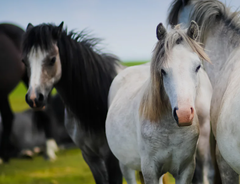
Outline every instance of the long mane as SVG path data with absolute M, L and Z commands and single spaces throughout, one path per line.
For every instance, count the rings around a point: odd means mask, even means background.
M 117 63 L 118 65 L 118 60 L 115 56 L 101 53 L 94 50 L 98 42 L 98 39 L 92 38 L 87 37 L 87 35 L 82 33 L 79 34 L 71 33 L 67 35 L 65 31 L 62 35 L 61 41 L 59 43 L 60 55 L 62 63 L 63 73 L 62 79 L 66 79 L 59 82 L 63 84 L 66 97 L 64 101 L 66 105 L 70 110 L 77 118 L 81 122 L 81 126 L 87 130 L 100 131 L 105 130 L 105 121 L 108 108 L 107 101 L 108 93 L 111 83 L 113 79 L 117 74 L 116 69 Z M 76 48 L 74 49 L 68 49 L 70 48 Z
M 167 19 L 168 24 L 169 24 L 174 27 L 174 26 L 178 24 L 178 19 L 179 11 L 180 11 L 182 7 L 186 6 L 190 0 L 185 0 L 185 4 L 184 5 L 183 0 L 173 0 L 173 1 L 170 6 L 168 10 L 169 12 Z
M 173 48 L 176 44 L 181 44 L 185 42 L 199 57 L 199 58 L 209 62 L 211 61 L 199 43 L 187 36 L 184 30 L 180 28 L 180 25 L 177 25 L 172 31 L 168 33 L 168 34 L 164 40 L 158 41 L 153 52 L 153 56 L 151 62 L 151 80 L 148 87 L 144 94 L 140 105 L 139 112 L 142 117 L 151 121 L 152 122 L 158 122 L 164 113 L 165 114 L 170 108 L 170 103 L 164 89 L 162 77 L 160 70 L 161 66 L 168 62 L 171 56 L 171 52 Z
M 200 1 L 192 1 L 193 5 L 190 15 L 189 21 L 194 20 L 200 27 L 201 33 L 200 37 L 200 41 L 205 44 L 206 38 L 210 30 L 213 30 L 214 27 L 218 25 L 222 25 L 223 26 L 221 32 L 222 30 L 223 35 L 232 35 L 230 38 L 231 43 L 238 44 L 239 44 L 239 40 L 235 38 L 240 38 L 240 12 L 238 11 L 231 12 L 230 8 L 225 6 L 222 2 L 215 0 L 204 0 Z M 180 11 L 185 5 L 180 2 L 179 0 L 175 0 L 169 10 L 168 21 L 169 24 L 173 26 L 177 24 L 179 11 Z M 190 0 L 188 0 L 188 3 L 190 3 Z M 231 34 L 228 33 L 231 32 Z
M 60 40 L 58 41 L 58 45 L 62 67 L 62 76 L 60 80 L 56 85 L 57 90 L 59 90 L 62 98 L 68 110 L 69 110 L 73 113 L 75 117 L 80 123 L 79 125 L 84 129 L 91 132 L 93 131 L 97 132 L 101 132 L 105 130 L 105 121 L 108 108 L 107 103 L 108 92 L 111 82 L 117 73 L 116 68 L 119 64 L 118 58 L 114 55 L 102 53 L 97 47 L 99 40 L 98 38 L 93 38 L 83 31 L 78 33 L 72 31 L 68 33 L 66 29 L 62 31 Z M 26 52 L 33 46 L 38 46 L 43 49 L 48 49 L 52 43 L 52 36 L 51 36 L 55 26 L 51 24 L 42 24 L 31 29 L 36 29 L 34 32 L 26 33 L 26 38 L 28 35 L 28 39 L 25 39 L 24 50 Z
M 231 13 L 230 8 L 225 6 L 222 2 L 218 1 L 209 0 L 205 0 L 203 1 L 197 1 L 194 5 L 193 10 L 191 13 L 191 19 L 195 20 L 199 25 L 201 28 L 201 33 L 200 37 L 202 43 L 205 43 L 208 32 L 215 26 L 220 24 L 224 25 L 223 26 L 222 32 L 226 35 L 231 35 L 235 34 L 229 39 L 232 39 L 231 42 L 236 44 L 237 36 L 239 39 L 240 33 L 240 18 L 239 13 L 238 11 L 232 12 Z M 232 34 L 229 34 L 229 32 L 232 32 Z

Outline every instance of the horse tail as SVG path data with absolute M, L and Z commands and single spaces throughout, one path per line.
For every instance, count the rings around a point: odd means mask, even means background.
M 220 176 L 220 172 L 217 164 L 216 157 L 216 140 L 213 134 L 212 130 L 211 129 L 210 138 L 210 145 L 211 149 L 210 152 L 211 150 L 211 155 L 214 166 L 214 172 L 215 170 L 214 177 L 214 184 L 222 184 L 221 178 Z
M 138 172 L 139 176 L 139 177 L 141 184 L 145 184 L 144 181 L 143 175 L 141 171 Z

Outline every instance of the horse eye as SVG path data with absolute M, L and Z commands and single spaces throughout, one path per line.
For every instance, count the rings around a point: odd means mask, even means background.
M 196 72 L 198 72 L 201 67 L 201 65 L 200 65 L 196 68 Z
M 50 65 L 53 66 L 56 60 L 56 57 L 53 57 L 50 61 Z
M 161 73 L 163 76 L 166 75 L 166 72 L 162 69 L 161 68 Z
M 183 38 L 181 37 L 176 40 L 176 44 L 180 44 L 183 40 Z

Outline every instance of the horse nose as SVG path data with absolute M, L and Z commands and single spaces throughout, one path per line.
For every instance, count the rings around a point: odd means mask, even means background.
M 38 94 L 34 93 L 33 94 L 32 92 L 30 96 L 27 92 L 25 99 L 27 103 L 28 103 L 31 108 L 33 108 L 42 107 L 44 104 L 44 95 L 41 93 L 36 93 Z
M 25 100 L 30 107 L 33 108 L 33 102 L 34 101 L 30 100 L 28 92 L 25 96 Z
M 37 101 L 39 102 L 43 102 L 44 101 L 44 97 L 42 93 L 39 93 L 37 96 Z
M 178 117 L 176 112 L 178 109 L 176 106 L 173 111 L 173 116 L 177 123 L 178 125 Z
M 194 108 L 192 107 L 183 107 L 181 108 L 175 107 L 173 111 L 173 116 L 179 126 L 190 126 L 192 123 L 194 116 Z

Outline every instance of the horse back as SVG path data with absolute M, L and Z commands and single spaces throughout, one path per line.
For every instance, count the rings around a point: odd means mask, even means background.
M 142 65 L 141 65 L 129 67 L 121 71 L 114 79 L 110 87 L 108 98 L 108 103 L 109 107 L 118 92 L 121 90 L 127 90 L 127 88 L 131 89 L 129 91 L 130 94 L 133 90 L 135 90 L 143 84 L 149 77 L 150 66 L 144 64 Z
M 15 26 L 6 24 L 0 24 L 0 74 L 1 72 L 0 79 L 0 87 L 1 95 L 6 95 L 11 92 L 21 79 L 24 74 L 25 69 L 24 65 L 21 61 L 21 53 L 20 46 L 23 32 L 24 31 L 19 28 Z

